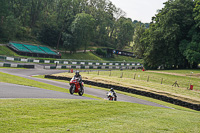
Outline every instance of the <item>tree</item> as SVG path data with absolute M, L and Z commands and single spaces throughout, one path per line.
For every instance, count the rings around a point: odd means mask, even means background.
M 77 45 L 74 40 L 74 38 L 71 34 L 67 33 L 63 33 L 62 35 L 62 39 L 64 43 L 63 43 L 65 50 L 66 52 L 66 50 L 70 50 L 71 55 L 72 53 L 75 52 L 76 52 L 78 46 Z
M 145 25 L 142 25 L 138 23 L 135 29 L 133 39 L 133 47 L 134 55 L 135 55 L 139 58 L 143 58 L 144 56 L 145 51 L 147 47 L 143 41 L 142 38 L 144 33 L 146 29 L 145 30 Z
M 127 19 L 127 18 L 122 17 L 118 20 L 117 25 L 117 27 L 115 31 L 116 43 L 117 43 L 116 48 L 121 49 L 125 48 L 124 47 L 129 45 L 131 41 L 132 42 L 133 41 L 134 27 L 131 19 Z
M 43 25 L 42 23 L 41 29 L 38 35 L 38 40 L 44 44 L 49 45 L 47 46 L 55 47 L 57 43 L 59 35 L 59 30 L 57 26 L 58 25 L 55 25 L 51 23 L 44 23 Z
M 188 61 L 190 63 L 190 67 L 197 67 L 200 62 L 200 13 L 200 1 L 196 0 L 194 4 L 195 6 L 193 10 L 194 24 L 191 28 L 189 32 L 188 33 L 187 38 L 183 39 L 179 47 L 180 50 L 185 57 Z
M 181 41 L 188 37 L 188 32 L 189 32 L 194 23 L 193 16 L 192 18 L 193 10 L 193 1 L 191 0 L 169 0 L 169 1 L 165 3 L 165 7 L 161 10 L 158 13 L 153 19 L 152 23 L 150 26 L 148 36 L 146 42 L 148 43 L 148 48 L 145 54 L 145 61 L 146 65 L 150 67 L 155 68 L 159 66 L 163 66 L 166 68 L 177 68 L 187 67 L 188 61 L 186 60 L 179 47 L 181 43 Z
M 74 21 L 72 23 L 71 27 L 71 31 L 75 39 L 75 43 L 79 45 L 77 46 L 80 47 L 82 45 L 84 45 L 84 50 L 86 53 L 86 47 L 87 49 L 88 43 L 89 43 L 92 36 L 92 34 L 94 30 L 94 24 L 95 20 L 94 19 L 91 15 L 84 13 L 79 13 L 81 14 L 77 14 Z

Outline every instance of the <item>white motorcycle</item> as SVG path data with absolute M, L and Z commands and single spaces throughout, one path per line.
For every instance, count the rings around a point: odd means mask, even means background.
M 115 101 L 117 101 L 117 97 L 115 97 L 113 92 L 111 91 L 110 90 L 107 94 L 107 96 L 108 100 Z

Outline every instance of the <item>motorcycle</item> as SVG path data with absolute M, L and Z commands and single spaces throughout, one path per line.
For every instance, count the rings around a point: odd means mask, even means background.
M 113 92 L 109 91 L 107 94 L 107 96 L 108 100 L 115 101 L 117 101 L 117 98 L 115 97 Z
M 70 87 L 69 91 L 72 96 L 74 93 L 78 93 L 81 97 L 84 93 L 83 82 L 81 83 L 82 85 L 82 90 L 79 83 L 79 79 L 77 78 L 73 78 L 71 79 L 69 85 L 70 83 Z

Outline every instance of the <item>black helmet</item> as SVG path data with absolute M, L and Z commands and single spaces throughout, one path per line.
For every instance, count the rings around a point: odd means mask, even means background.
M 77 77 L 79 75 L 79 71 L 76 71 L 75 75 L 76 73 Z

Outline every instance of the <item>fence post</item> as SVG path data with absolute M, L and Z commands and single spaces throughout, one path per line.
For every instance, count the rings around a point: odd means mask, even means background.
M 122 73 L 120 78 L 123 78 L 123 71 Z
M 111 69 L 110 71 L 110 75 L 108 76 L 111 76 Z
M 134 75 L 134 80 L 136 76 L 136 72 Z
M 161 80 L 161 85 L 163 81 L 163 77 Z
M 148 75 L 147 82 L 149 82 L 149 77 Z

